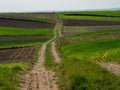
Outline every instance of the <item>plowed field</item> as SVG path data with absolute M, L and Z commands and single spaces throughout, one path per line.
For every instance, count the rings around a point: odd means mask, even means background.
M 0 49 L 0 63 L 6 62 L 17 61 L 28 61 L 32 59 L 35 53 L 35 51 L 36 47 L 25 47 L 21 48 L 16 48 L 4 49 Z
M 18 19 L 14 19 L 6 18 L 8 19 L 4 18 L 0 18 L 0 26 L 11 27 L 25 28 L 53 28 L 55 25 L 51 23 L 45 22 L 36 21 L 32 20 L 26 20 Z
M 63 19 L 62 22 L 64 26 L 101 26 L 114 25 L 120 25 L 120 21 L 106 21 L 92 20 L 81 20 L 67 19 Z
M 37 36 L 0 36 L 0 41 L 3 40 L 26 40 L 39 39 L 49 39 L 50 38 L 49 34 L 47 37 L 47 35 L 43 36 L 39 36 L 35 35 Z

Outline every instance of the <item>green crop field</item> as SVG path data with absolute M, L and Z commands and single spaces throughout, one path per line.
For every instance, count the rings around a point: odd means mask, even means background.
M 64 19 L 70 19 L 83 20 L 97 20 L 110 21 L 120 21 L 120 18 L 117 18 L 113 17 L 115 18 L 111 17 L 99 17 L 93 16 L 95 17 L 91 16 L 73 16 L 61 15 L 61 18 Z
M 41 39 L 43 40 L 39 39 L 34 39 L 32 40 L 10 40 L 0 41 L 0 48 L 6 48 L 19 47 L 31 46 L 35 46 L 39 45 L 44 42 L 48 40 L 46 39 Z
M 53 34 L 53 30 L 51 29 L 41 29 L 43 28 L 36 29 L 22 28 L 16 28 L 4 27 L 0 27 L 0 36 L 22 36 L 35 35 L 49 35 Z
M 77 37 L 88 35 L 92 34 L 90 35 L 95 34 L 97 34 L 98 31 L 98 34 L 107 33 L 109 33 L 112 32 L 110 33 L 114 32 L 112 33 L 117 32 L 115 33 L 119 32 L 120 28 L 120 26 L 63 26 L 61 32 L 63 35 L 64 36 L 68 36 L 75 37 L 79 36 Z
M 97 40 L 91 41 L 87 41 L 79 42 L 71 44 L 65 44 L 61 46 L 60 51 L 62 53 L 63 61 L 59 67 L 60 79 L 60 83 L 62 90 L 63 88 L 66 90 L 84 90 L 82 89 L 90 90 L 88 89 L 95 90 L 102 90 L 111 89 L 116 90 L 120 88 L 119 83 L 120 85 L 120 78 L 107 71 L 105 68 L 103 68 L 95 63 L 93 62 L 100 61 L 105 62 L 109 62 L 120 63 L 120 54 L 119 56 L 120 50 L 120 39 L 118 38 L 109 38 L 107 39 Z
M 104 53 L 110 50 L 111 50 L 111 54 L 112 52 L 112 50 L 116 49 L 114 50 L 118 49 L 119 52 L 120 46 L 120 39 L 118 38 L 111 38 L 109 39 L 98 40 L 96 41 L 97 40 L 92 41 L 88 41 L 80 42 L 69 45 L 64 46 L 61 48 L 64 54 L 70 59 L 73 59 L 71 58 L 76 57 L 76 59 L 88 59 L 89 57 L 89 60 L 91 56 L 97 53 Z M 115 60 L 114 58 L 116 57 L 116 61 L 117 60 L 119 61 L 117 57 L 117 56 L 114 56 L 113 60 Z M 112 45 L 109 45 L 110 44 Z M 92 48 L 93 47 L 95 48 Z M 119 53 L 118 54 L 119 56 Z
M 88 11 L 84 12 L 80 11 L 82 12 L 64 12 L 60 14 L 61 18 L 64 19 L 76 19 L 80 20 L 78 19 L 89 20 L 100 20 L 113 21 L 120 21 L 120 11 L 95 11 L 91 12 L 93 11 Z M 87 15 L 89 16 L 81 15 L 77 15 L 79 16 L 71 15 L 70 16 L 65 14 L 89 14 Z M 101 16 L 97 17 L 99 16 L 90 16 L 88 15 L 93 15 L 91 14 L 100 15 L 106 15 L 106 17 Z M 114 17 L 109 17 L 112 16 Z

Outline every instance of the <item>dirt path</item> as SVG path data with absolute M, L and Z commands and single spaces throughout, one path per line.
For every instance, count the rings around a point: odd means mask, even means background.
M 118 76 L 120 75 L 120 66 L 115 64 L 109 63 L 97 63 L 100 65 L 105 68 L 109 71 L 113 73 Z
M 55 63 L 59 63 L 61 60 L 56 50 L 56 45 L 54 40 L 51 44 L 51 52 L 54 58 Z
M 45 54 L 46 48 L 49 43 L 55 40 L 57 36 L 57 32 L 59 27 L 59 24 L 57 24 L 54 30 L 54 37 L 50 40 L 42 45 L 41 50 L 39 52 L 39 56 L 38 60 L 35 65 L 31 68 L 32 69 L 28 71 L 23 77 L 23 82 L 21 86 L 22 86 L 21 89 L 22 90 L 58 90 L 58 85 L 56 84 L 57 78 L 55 76 L 55 72 L 51 70 L 47 71 L 44 66 Z M 56 51 L 55 53 L 55 45 L 53 42 L 53 50 L 55 58 L 56 57 L 58 57 L 58 56 L 55 56 L 56 55 L 58 55 Z M 56 59 L 56 58 L 54 59 L 57 60 L 57 62 L 59 61 L 58 58 Z
M 46 44 L 47 46 L 46 42 L 45 44 L 43 44 L 39 53 L 39 55 L 38 62 L 34 65 L 32 69 L 25 74 L 27 75 L 24 75 L 23 80 L 26 82 L 23 82 L 23 84 L 21 90 L 58 90 L 58 88 L 56 84 L 55 72 L 53 71 L 47 71 L 45 68 L 43 62 L 44 64 L 44 56 L 46 48 Z

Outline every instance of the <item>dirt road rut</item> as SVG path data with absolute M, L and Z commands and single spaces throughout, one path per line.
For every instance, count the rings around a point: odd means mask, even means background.
M 55 63 L 59 63 L 61 60 L 61 59 L 58 54 L 56 50 L 56 44 L 54 40 L 51 44 L 51 52 L 53 56 Z
M 116 64 L 108 63 L 97 63 L 100 65 L 105 68 L 109 71 L 113 73 L 118 76 L 120 76 L 120 66 Z
M 45 68 L 43 63 L 44 63 L 45 56 L 44 58 L 44 56 L 46 48 L 46 44 L 47 43 L 43 44 L 39 53 L 39 57 L 38 62 L 34 65 L 32 69 L 30 70 L 24 75 L 23 80 L 25 80 L 22 85 L 22 86 L 21 90 L 58 90 L 58 85 L 57 87 L 56 80 L 58 78 L 55 78 L 55 72 L 53 71 L 47 71 Z

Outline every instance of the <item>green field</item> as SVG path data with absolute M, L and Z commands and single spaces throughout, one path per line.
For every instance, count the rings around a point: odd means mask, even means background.
M 91 12 L 93 11 L 88 11 L 84 12 L 80 11 L 82 12 L 64 12 L 60 14 L 61 18 L 64 19 L 76 19 L 80 20 L 78 19 L 85 20 L 100 20 L 113 21 L 120 21 L 120 17 L 110 17 L 111 16 L 120 16 L 120 11 L 95 11 Z M 101 17 L 93 16 L 83 16 L 85 15 L 81 16 L 73 16 L 75 15 L 71 16 L 65 15 L 66 14 L 90 14 L 90 15 L 92 14 L 101 15 L 105 15 L 109 17 L 102 17 L 102 16 Z
M 62 32 L 67 32 L 65 33 L 69 32 L 73 33 L 71 32 L 78 32 L 78 35 L 80 33 L 84 33 L 97 32 L 102 31 L 113 30 L 113 33 L 115 29 L 115 31 L 120 29 L 120 26 L 63 26 L 62 28 Z
M 120 11 L 119 10 L 117 11 L 87 11 L 75 12 L 64 12 L 60 14 L 91 14 L 89 15 L 93 14 L 97 15 L 101 15 L 114 16 L 120 16 Z
M 84 90 L 82 89 L 89 90 L 110 90 L 108 89 L 116 90 L 120 88 L 119 83 L 120 85 L 120 78 L 115 76 L 111 73 L 109 72 L 105 69 L 94 63 L 92 62 L 97 61 L 111 62 L 115 62 L 119 63 L 120 59 L 120 54 L 119 56 L 120 50 L 120 39 L 112 38 L 110 39 L 106 39 L 94 41 L 87 41 L 75 43 L 69 45 L 65 45 L 61 46 L 60 50 L 62 54 L 64 59 L 60 66 L 59 65 L 60 79 L 60 83 L 62 90 L 63 90 L 63 87 L 66 90 Z
M 97 17 L 93 16 L 95 17 L 91 16 L 73 16 L 61 15 L 61 18 L 64 19 L 70 19 L 83 20 L 97 20 L 110 21 L 120 21 L 120 18 L 116 18 L 108 17 Z
M 43 28 L 36 29 L 22 28 L 16 28 L 4 27 L 0 27 L 0 36 L 22 36 L 35 35 L 49 35 L 53 34 L 53 30 L 51 29 L 41 29 Z
M 0 41 L 0 48 L 6 48 L 19 47 L 31 46 L 35 46 L 39 45 L 44 42 L 48 40 L 46 39 L 41 39 L 43 40 L 38 39 L 34 39 L 32 40 L 10 40 Z
M 76 57 L 76 59 L 90 59 L 91 56 L 97 53 L 104 53 L 110 50 L 111 50 L 111 51 L 115 49 L 115 50 L 119 48 L 120 50 L 120 39 L 118 38 L 112 38 L 108 39 L 99 40 L 89 41 L 79 42 L 81 43 L 77 42 L 79 43 L 72 43 L 74 44 L 64 46 L 61 48 L 63 52 L 67 58 L 72 59 L 74 57 Z M 113 61 L 115 57 L 117 58 L 115 59 L 120 59 L 118 58 L 117 57 L 117 56 L 114 56 Z M 112 45 L 109 45 L 110 44 Z M 95 48 L 92 48 L 93 47 Z M 119 56 L 119 53 L 118 54 Z

